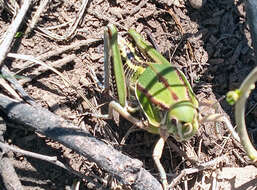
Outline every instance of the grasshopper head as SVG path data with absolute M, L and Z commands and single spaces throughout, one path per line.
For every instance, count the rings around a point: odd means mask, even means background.
M 198 114 L 197 109 L 191 102 L 187 101 L 182 101 L 177 103 L 172 106 L 171 107 L 168 112 L 165 119 L 165 124 L 167 128 L 167 132 L 173 136 L 176 140 L 181 141 L 186 140 L 190 138 L 194 135 L 195 135 L 198 129 Z

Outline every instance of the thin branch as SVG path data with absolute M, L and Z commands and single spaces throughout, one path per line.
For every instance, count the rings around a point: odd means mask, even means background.
M 0 174 L 2 178 L 2 180 L 5 186 L 6 190 L 13 190 L 18 189 L 23 190 L 23 188 L 15 170 L 10 159 L 3 153 L 7 150 L 4 148 L 2 148 L 1 147 L 2 151 L 0 151 Z M 4 140 L 3 135 L 5 134 L 6 130 L 6 124 L 3 118 L 0 115 L 0 142 Z
M 30 82 L 41 74 L 49 70 L 49 69 L 45 67 L 41 67 L 39 68 L 34 72 L 33 73 L 33 74 L 23 78 L 20 80 L 19 81 L 20 84 L 23 85 L 29 82 Z M 74 60 L 75 58 L 76 60 L 76 55 L 74 54 L 70 54 L 72 55 L 69 55 L 63 58 L 56 61 L 49 63 L 52 64 L 48 66 L 54 67 L 58 66 L 60 68 L 64 65 Z
M 70 45 L 69 45 L 62 47 L 55 48 L 54 50 L 50 51 L 36 57 L 36 59 L 43 61 L 47 60 L 48 59 L 53 56 L 57 56 L 67 51 L 70 51 L 78 49 L 82 47 L 83 46 L 87 46 L 93 43 L 96 43 L 102 41 L 102 39 L 89 39 L 87 40 L 81 40 Z M 29 61 L 25 62 L 24 65 L 26 65 L 26 68 L 34 66 L 35 65 L 34 61 L 32 64 L 28 64 L 31 62 Z M 25 70 L 20 70 L 22 71 L 19 71 L 15 74 L 21 73 Z
M 18 100 L 22 101 L 21 97 L 17 94 L 17 93 L 6 80 L 2 77 L 0 77 L 0 86 L 7 90 L 12 96 L 13 97 Z
M 87 176 L 83 175 L 75 170 L 68 166 L 67 166 L 58 160 L 56 156 L 46 156 L 41 154 L 35 153 L 29 151 L 23 150 L 13 146 L 11 146 L 7 144 L 0 142 L 0 147 L 1 149 L 7 151 L 5 150 L 10 150 L 14 152 L 20 153 L 23 155 L 31 157 L 38 159 L 43 160 L 58 166 L 68 171 L 69 172 L 74 174 L 81 178 L 84 178 L 88 180 L 93 183 L 95 181 L 92 179 L 96 178 L 102 181 L 102 179 L 95 175 L 91 174 L 93 178 L 91 178 Z
M 16 90 L 18 90 L 23 97 L 31 103 L 33 104 L 34 101 L 32 100 L 17 81 L 11 74 L 7 67 L 4 64 L 3 66 L 3 61 L 4 61 L 9 50 L 14 37 L 24 18 L 29 8 L 32 1 L 30 0 L 25 0 L 15 19 L 13 21 L 6 32 L 3 37 L 3 40 L 0 46 L 0 61 L 1 71 L 3 75 L 8 81 L 12 83 Z
M 229 158 L 225 155 L 214 159 L 210 161 L 205 163 L 199 164 L 199 166 L 195 168 L 189 168 L 183 169 L 180 173 L 172 182 L 169 186 L 169 190 L 170 189 L 176 188 L 174 187 L 179 183 L 181 179 L 187 175 L 195 173 L 208 169 L 210 169 L 219 163 L 223 161 L 227 161 L 228 159 Z
M 4 183 L 6 190 L 17 190 L 15 189 L 23 190 L 23 188 L 15 170 L 9 158 L 4 156 L 1 158 L 0 159 L 0 173 Z
M 12 74 L 9 70 L 7 66 L 5 65 L 3 65 L 1 69 L 2 74 L 3 78 L 10 82 L 11 83 L 13 88 L 17 91 L 18 91 L 21 96 L 23 99 L 24 100 L 32 105 L 35 105 L 35 102 L 28 94 L 23 88 L 17 80 Z

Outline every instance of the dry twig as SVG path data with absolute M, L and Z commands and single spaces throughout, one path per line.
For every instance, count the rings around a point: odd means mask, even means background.
M 216 158 L 210 161 L 199 165 L 198 167 L 194 168 L 187 168 L 181 171 L 179 175 L 175 178 L 169 186 L 170 189 L 176 188 L 174 187 L 179 183 L 181 179 L 187 175 L 202 171 L 203 170 L 210 169 L 214 166 L 223 161 L 226 161 L 228 159 L 226 155 L 223 155 L 223 156 Z
M 3 157 L 0 158 L 0 173 L 2 177 L 6 190 L 17 190 L 15 189 L 23 190 L 23 188 L 19 179 L 11 162 L 8 157 L 3 156 Z
M 117 177 L 121 183 L 128 185 L 137 190 L 161 190 L 162 188 L 159 182 L 148 172 L 142 167 L 142 163 L 138 160 L 132 159 L 116 150 L 112 147 L 98 140 L 84 130 L 82 131 L 71 123 L 41 107 L 36 107 L 26 104 L 18 102 L 3 95 L 0 95 L 0 109 L 5 113 L 9 120 L 25 126 L 27 126 L 48 137 L 61 143 L 98 164 L 98 166 Z
M 67 166 L 58 160 L 56 156 L 46 156 L 41 154 L 35 153 L 28 151 L 20 149 L 16 147 L 11 146 L 7 144 L 0 142 L 0 148 L 5 151 L 10 150 L 14 152 L 20 153 L 20 154 L 31 157 L 42 160 L 46 161 L 62 168 L 68 171 L 69 172 L 74 174 L 80 177 L 80 178 L 84 178 L 90 181 L 90 182 L 94 182 L 93 178 L 98 178 L 97 179 L 102 181 L 102 179 L 97 176 L 96 176 L 92 174 L 92 178 L 87 176 L 83 175 L 80 173 L 72 169 L 71 167 Z
M 16 99 L 21 101 L 22 100 L 15 90 L 11 87 L 9 83 L 2 77 L 0 77 L 0 86 L 1 86 L 9 92 L 12 96 L 13 97 Z
M 88 45 L 102 41 L 102 39 L 89 39 L 87 40 L 81 40 L 77 42 L 67 46 L 61 47 L 59 47 L 51 51 L 45 53 L 41 55 L 36 57 L 37 60 L 44 61 L 50 58 L 50 57 L 57 56 L 65 52 L 75 50 L 81 48 L 83 46 L 88 46 Z M 29 61 L 25 62 L 24 65 L 26 65 L 26 68 L 21 70 L 16 73 L 17 74 L 21 73 L 28 68 L 33 66 L 37 64 L 36 63 Z
M 12 23 L 3 37 L 3 40 L 0 46 L 1 51 L 0 52 L 0 59 L 1 71 L 4 78 L 11 82 L 15 89 L 19 91 L 19 92 L 23 97 L 24 99 L 33 104 L 34 102 L 28 95 L 24 90 L 19 84 L 16 79 L 12 76 L 8 68 L 4 65 L 3 66 L 3 61 L 4 61 L 9 50 L 14 37 L 28 10 L 30 6 L 31 2 L 31 0 L 25 0 L 15 19 L 14 19 Z
M 23 188 L 20 181 L 10 160 L 4 153 L 7 150 L 4 148 L 0 147 L 2 149 L 0 153 L 0 174 L 2 178 L 2 180 L 5 186 L 6 190 L 13 190 L 18 189 L 23 190 Z M 6 124 L 1 116 L 0 117 L 0 142 L 4 140 L 3 135 L 5 133 L 6 129 Z
M 3 65 L 1 69 L 2 74 L 3 78 L 7 80 L 11 83 L 13 88 L 17 91 L 18 91 L 22 98 L 24 100 L 32 105 L 35 105 L 35 102 L 27 93 L 19 83 L 15 77 L 13 76 L 9 70 L 6 65 Z
M 39 68 L 34 72 L 32 76 L 28 76 L 20 80 L 19 81 L 20 84 L 23 85 L 29 82 L 30 82 L 41 74 L 45 72 L 50 69 L 45 67 L 40 68 L 42 67 Z M 66 64 L 67 63 L 71 62 L 72 60 L 76 59 L 76 58 L 75 54 L 70 54 L 72 55 L 67 55 L 69 56 L 62 58 L 64 59 L 60 59 L 49 64 L 51 65 L 48 66 L 55 67 L 57 66 L 60 67 Z

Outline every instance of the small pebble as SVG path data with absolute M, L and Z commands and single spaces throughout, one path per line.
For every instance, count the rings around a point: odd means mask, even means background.
M 90 189 L 94 189 L 95 188 L 95 184 L 91 182 L 90 181 L 87 185 L 87 188 Z
M 200 9 L 205 5 L 206 1 L 207 0 L 189 0 L 191 6 L 196 9 Z

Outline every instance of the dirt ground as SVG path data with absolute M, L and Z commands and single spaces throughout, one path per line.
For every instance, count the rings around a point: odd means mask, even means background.
M 183 71 L 190 82 L 199 101 L 214 103 L 226 94 L 229 90 L 238 88 L 245 77 L 256 66 L 245 10 L 245 2 L 237 0 L 210 0 L 200 9 L 194 9 L 188 1 L 176 1 L 177 5 L 167 0 L 156 1 L 152 0 L 127 0 L 96 0 L 88 2 L 84 16 L 70 39 L 66 40 L 56 40 L 46 35 L 42 29 L 47 29 L 56 34 L 64 36 L 69 31 L 69 26 L 79 13 L 83 1 L 53 1 L 47 5 L 40 18 L 36 28 L 27 36 L 16 38 L 10 52 L 35 56 L 48 64 L 52 65 L 59 71 L 90 100 L 93 105 L 103 113 L 107 113 L 108 102 L 112 99 L 100 92 L 95 75 L 102 83 L 104 78 L 103 51 L 103 35 L 104 29 L 108 23 L 114 23 L 124 36 L 127 29 L 134 28 L 158 48 L 165 57 Z M 141 160 L 148 171 L 159 180 L 159 176 L 152 157 L 152 150 L 159 137 L 140 130 L 132 133 L 124 139 L 125 135 L 132 124 L 120 117 L 119 126 L 113 121 L 101 122 L 91 117 L 83 117 L 83 113 L 91 110 L 83 101 L 76 91 L 67 87 L 60 77 L 51 71 L 30 62 L 7 58 L 5 63 L 11 71 L 21 77 L 19 81 L 32 98 L 40 105 L 80 127 L 85 128 L 95 136 L 128 156 Z M 218 175 L 218 171 L 222 168 L 244 167 L 250 164 L 241 146 L 232 139 L 227 129 L 220 123 L 202 124 L 198 134 L 189 141 L 184 143 L 176 142 L 173 138 L 169 138 L 170 143 L 166 144 L 161 161 L 168 175 L 169 184 L 184 168 L 191 168 L 196 165 L 181 156 L 181 152 L 185 153 L 198 162 L 203 163 L 222 156 L 226 155 L 228 159 L 216 165 L 214 169 L 187 175 L 180 180 L 174 189 L 208 189 L 213 188 L 214 175 Z M 87 159 L 79 155 L 72 150 L 48 138 L 17 127 L 8 127 L 4 140 L 22 149 L 50 156 L 57 156 L 59 160 L 85 175 L 93 174 L 100 177 L 93 182 L 82 180 L 79 189 L 121 189 L 119 182 L 109 174 Z M 46 189 L 50 190 L 69 189 L 72 184 L 78 177 L 50 163 L 16 153 L 8 153 L 25 190 L 36 190 Z M 257 142 L 256 124 L 257 120 L 257 95 L 256 91 L 251 94 L 248 102 L 246 119 L 253 142 Z M 47 53 L 52 52 L 86 39 L 101 39 L 96 42 L 74 48 L 47 58 L 39 57 Z M 1 12 L 0 23 L 0 32 L 1 38 L 12 21 L 14 15 L 6 9 Z M 220 100 L 219 112 L 226 114 L 234 124 L 233 108 L 227 104 L 224 100 Z M 40 4 L 36 0 L 27 15 L 27 22 L 29 22 Z M 217 179 L 219 185 L 216 189 L 224 189 L 221 182 L 227 181 L 226 177 Z M 25 24 L 18 30 L 23 33 L 27 28 Z M 219 134 L 215 133 L 215 124 L 219 126 Z M 0 179 L 0 189 L 5 189 Z M 205 114 L 211 110 L 200 110 Z M 174 145 L 179 150 L 173 150 Z M 104 179 L 109 184 L 103 184 Z M 123 190 L 130 187 L 122 187 Z

